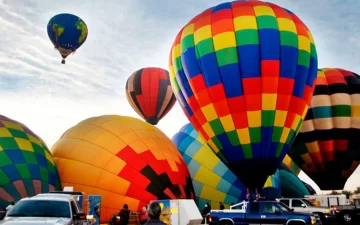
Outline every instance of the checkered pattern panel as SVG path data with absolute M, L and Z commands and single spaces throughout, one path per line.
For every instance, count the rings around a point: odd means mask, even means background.
M 37 194 L 46 192 L 57 189 L 57 190 L 61 189 L 61 186 L 57 168 L 51 155 L 45 143 L 27 127 L 21 123 L 1 115 L 0 116 L 0 207 L 5 207 L 12 201 L 17 201 L 24 197 L 29 197 Z

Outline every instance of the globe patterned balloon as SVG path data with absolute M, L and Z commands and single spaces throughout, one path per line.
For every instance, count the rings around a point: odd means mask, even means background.
M 289 149 L 299 129 L 306 114 L 312 96 L 314 80 L 317 75 L 317 54 L 313 38 L 307 26 L 292 12 L 274 4 L 258 1 L 234 1 L 220 4 L 207 10 L 196 16 L 181 29 L 174 42 L 170 53 L 169 62 L 171 82 L 175 95 L 186 115 L 192 124 L 219 157 L 247 186 L 256 187 L 262 187 L 269 175 L 274 174 L 279 165 Z
M 45 193 L 56 190 L 61 190 L 61 185 L 57 168 L 52 156 L 43 140 L 36 135 L 27 127 L 21 123 L 1 115 L 0 116 L 0 207 L 7 207 L 10 202 L 17 201 L 25 197 L 30 197 L 40 193 Z
M 86 41 L 88 33 L 88 28 L 84 21 L 80 18 L 78 16 L 66 13 L 62 13 L 54 16 L 49 21 L 47 26 L 47 30 L 48 36 L 54 46 L 59 52 L 63 59 L 62 63 L 65 64 L 65 58 L 70 54 L 74 52 L 81 47 L 84 42 Z

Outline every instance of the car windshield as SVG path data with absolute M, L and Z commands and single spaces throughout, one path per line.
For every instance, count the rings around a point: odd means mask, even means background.
M 70 210 L 70 206 L 69 202 L 64 201 L 44 200 L 24 200 L 26 201 L 21 201 L 15 204 L 11 211 L 9 212 L 7 216 L 10 217 L 58 217 L 71 218 Z
M 281 210 L 287 212 L 291 212 L 292 211 L 289 207 L 284 204 L 280 202 L 279 201 L 278 205 Z
M 305 204 L 308 206 L 314 206 L 311 202 L 306 199 L 302 199 L 302 200 L 304 203 Z

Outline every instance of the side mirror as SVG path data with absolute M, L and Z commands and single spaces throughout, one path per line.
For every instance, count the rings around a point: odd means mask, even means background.
M 281 215 L 281 212 L 277 210 L 278 211 L 275 211 L 276 216 L 277 215 Z
M 306 208 L 306 205 L 305 204 L 301 204 L 301 207 Z
M 77 213 L 73 215 L 73 219 L 78 220 L 85 220 L 86 218 L 86 214 L 84 212 L 80 212 L 78 213 Z
M 292 212 L 294 212 L 294 209 L 292 208 L 289 210 Z

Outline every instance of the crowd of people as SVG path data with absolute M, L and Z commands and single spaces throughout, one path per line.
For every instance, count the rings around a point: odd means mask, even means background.
M 139 220 L 141 225 L 166 225 L 165 223 L 160 220 L 161 211 L 163 210 L 161 208 L 158 202 L 153 202 L 148 205 L 142 208 L 142 210 L 139 215 Z M 109 224 L 112 225 L 128 225 L 129 223 L 130 215 L 130 211 L 127 204 L 124 204 L 123 209 L 121 209 L 119 213 L 116 215 L 114 215 Z

